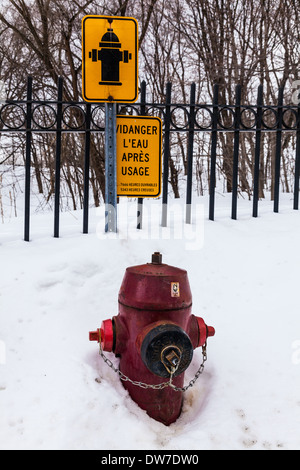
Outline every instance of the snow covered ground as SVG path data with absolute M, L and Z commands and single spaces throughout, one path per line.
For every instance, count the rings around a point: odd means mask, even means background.
M 90 234 L 82 235 L 82 211 L 61 213 L 61 238 L 53 239 L 53 213 L 33 214 L 31 222 L 31 242 L 23 242 L 23 217 L 5 218 L 0 230 L 0 449 L 11 449 L 179 450 L 224 449 L 300 449 L 300 317 L 299 313 L 300 213 L 292 210 L 292 195 L 281 195 L 280 214 L 273 214 L 271 201 L 260 202 L 258 219 L 251 218 L 252 207 L 249 201 L 239 198 L 237 222 L 230 219 L 230 196 L 217 194 L 215 222 L 207 220 L 208 202 L 206 197 L 194 198 L 194 219 L 189 231 L 183 223 L 183 200 L 170 206 L 169 229 L 159 229 L 161 201 L 145 203 L 144 230 L 137 232 L 135 228 L 136 202 L 121 201 L 120 210 L 120 232 L 118 236 L 104 234 L 104 209 L 90 211 Z M 151 419 L 130 399 L 116 375 L 99 357 L 97 344 L 88 340 L 89 331 L 98 328 L 103 320 L 117 314 L 117 296 L 126 267 L 149 262 L 153 251 L 161 251 L 164 263 L 187 269 L 193 295 L 193 313 L 204 318 L 206 323 L 215 327 L 216 335 L 208 340 L 208 358 L 204 372 L 192 388 L 185 393 L 183 411 L 177 422 L 167 427 Z M 202 359 L 201 350 L 195 350 L 192 363 L 184 375 L 186 383 L 193 377 Z M 107 353 L 116 365 L 119 360 Z

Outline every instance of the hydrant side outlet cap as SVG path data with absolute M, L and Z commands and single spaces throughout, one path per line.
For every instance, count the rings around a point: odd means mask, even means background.
M 141 356 L 144 363 L 149 370 L 158 376 L 167 378 L 170 376 L 169 367 L 171 368 L 173 359 L 176 359 L 176 363 L 173 364 L 177 366 L 174 376 L 178 376 L 184 372 L 190 364 L 193 356 L 193 347 L 189 337 L 185 331 L 180 326 L 167 322 L 156 326 L 147 333 L 143 340 L 141 347 Z

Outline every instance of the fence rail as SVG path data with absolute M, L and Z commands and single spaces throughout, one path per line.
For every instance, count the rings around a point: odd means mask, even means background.
M 173 131 L 187 133 L 188 138 L 187 161 L 186 223 L 191 223 L 193 164 L 195 134 L 201 132 L 211 133 L 210 153 L 209 206 L 209 219 L 214 221 L 217 147 L 219 133 L 230 132 L 234 135 L 232 162 L 232 199 L 231 216 L 233 220 L 237 218 L 238 175 L 241 132 L 251 132 L 255 133 L 255 147 L 253 181 L 253 202 L 252 215 L 257 218 L 259 195 L 259 175 L 261 159 L 261 137 L 264 132 L 276 132 L 274 192 L 274 212 L 279 212 L 279 196 L 282 147 L 282 133 L 287 132 L 295 133 L 296 139 L 294 174 L 294 190 L 293 209 L 297 210 L 299 206 L 300 140 L 300 103 L 296 105 L 283 105 L 283 88 L 279 88 L 277 105 L 264 105 L 263 100 L 263 87 L 259 86 L 257 92 L 257 100 L 255 105 L 246 105 L 241 103 L 241 87 L 237 85 L 234 104 L 219 104 L 219 87 L 215 85 L 213 91 L 213 102 L 209 104 L 196 104 L 195 99 L 195 84 L 191 85 L 189 103 L 172 103 L 172 87 L 170 82 L 166 87 L 165 103 L 147 103 L 146 98 L 146 83 L 141 83 L 140 102 L 134 104 L 118 105 L 118 111 L 139 115 L 155 115 L 161 117 L 163 124 L 163 167 L 162 202 L 162 226 L 167 226 L 168 183 L 169 179 L 170 135 Z M 105 132 L 105 104 L 63 101 L 63 79 L 59 77 L 56 101 L 41 101 L 33 99 L 33 78 L 28 76 L 26 100 L 10 100 L 3 103 L 0 109 L 0 133 L 24 133 L 26 137 L 25 164 L 25 200 L 24 239 L 29 242 L 30 234 L 30 212 L 31 154 L 32 137 L 34 133 L 52 133 L 56 135 L 54 217 L 54 237 L 59 237 L 60 192 L 62 139 L 63 133 L 81 133 L 85 134 L 84 165 L 83 219 L 83 234 L 88 232 L 90 150 L 91 134 Z M 138 198 L 138 228 L 142 227 L 141 219 L 143 199 Z M 76 120 L 73 119 L 76 111 Z

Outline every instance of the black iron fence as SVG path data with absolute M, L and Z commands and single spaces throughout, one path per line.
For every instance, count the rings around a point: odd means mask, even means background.
M 219 134 L 225 132 L 233 132 L 232 177 L 232 197 L 231 218 L 237 219 L 237 208 L 240 144 L 240 137 L 242 132 L 251 132 L 255 134 L 255 148 L 253 178 L 253 203 L 252 215 L 257 218 L 259 197 L 259 174 L 262 155 L 261 137 L 263 132 L 272 132 L 276 134 L 274 191 L 273 211 L 278 213 L 279 207 L 281 159 L 282 153 L 282 133 L 287 132 L 295 133 L 296 139 L 294 170 L 293 209 L 297 210 L 299 205 L 300 139 L 300 104 L 283 105 L 283 87 L 278 90 L 278 102 L 274 105 L 264 105 L 263 100 L 263 88 L 259 85 L 257 93 L 257 101 L 255 105 L 246 105 L 241 103 L 241 86 L 236 86 L 235 104 L 219 104 L 219 89 L 217 84 L 214 87 L 212 104 L 196 104 L 195 99 L 195 84 L 190 85 L 190 103 L 172 103 L 172 87 L 170 82 L 166 85 L 165 103 L 147 103 L 146 98 L 146 85 L 144 81 L 141 85 L 140 102 L 123 105 L 123 111 L 140 115 L 153 115 L 160 116 L 163 122 L 163 170 L 162 193 L 162 227 L 167 225 L 170 144 L 170 136 L 172 132 L 186 133 L 188 138 L 187 156 L 186 223 L 191 223 L 193 165 L 195 134 L 201 132 L 211 133 L 209 168 L 209 219 L 214 221 L 215 207 L 217 145 Z M 0 109 L 0 133 L 22 133 L 26 135 L 25 159 L 25 200 L 24 239 L 29 242 L 30 234 L 30 206 L 32 154 L 32 137 L 34 133 L 51 133 L 56 134 L 54 216 L 54 237 L 59 237 L 60 196 L 62 137 L 64 133 L 84 133 L 84 179 L 83 202 L 83 233 L 88 233 L 90 148 L 92 133 L 105 133 L 104 124 L 97 117 L 100 109 L 104 114 L 105 104 L 63 101 L 63 78 L 58 79 L 57 101 L 41 101 L 33 99 L 33 87 L 32 78 L 28 77 L 26 100 L 10 100 L 3 103 Z M 143 200 L 141 197 L 138 201 L 138 228 L 143 227 L 141 218 Z M 74 121 L 69 119 L 70 109 L 76 109 L 81 118 Z M 175 115 L 180 110 L 182 117 L 179 123 Z M 40 118 L 40 112 L 46 113 L 46 117 Z M 267 115 L 273 119 L 266 119 Z M 202 120 L 205 113 L 206 119 Z M 227 119 L 223 119 L 226 113 Z

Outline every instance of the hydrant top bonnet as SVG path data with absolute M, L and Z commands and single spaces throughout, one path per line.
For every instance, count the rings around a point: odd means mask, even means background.
M 99 47 L 112 47 L 119 48 L 121 47 L 121 43 L 120 43 L 118 38 L 116 34 L 114 33 L 112 28 L 109 28 L 102 38 L 101 42 L 99 43 Z
M 156 252 L 152 256 L 152 263 L 129 267 L 126 270 L 119 293 L 119 303 L 129 307 L 145 310 L 173 310 L 187 308 L 192 305 L 192 295 L 186 270 L 178 268 L 162 263 L 161 254 Z

